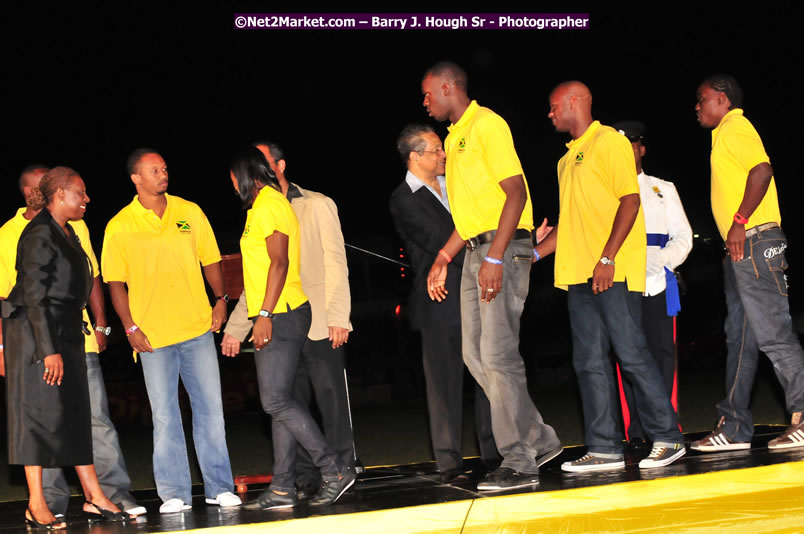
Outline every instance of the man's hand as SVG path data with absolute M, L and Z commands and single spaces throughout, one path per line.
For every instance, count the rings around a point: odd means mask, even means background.
M 228 334 L 224 333 L 222 343 L 221 341 L 222 353 L 223 355 L 229 357 L 234 357 L 238 355 L 240 351 L 241 342 L 236 338 Z
M 127 338 L 132 348 L 135 352 L 140 353 L 146 352 L 149 353 L 153 352 L 153 349 L 146 335 L 139 328 L 132 333 L 127 336 Z
M 540 226 L 535 230 L 536 244 L 540 243 L 543 239 L 553 231 L 554 227 L 547 225 L 548 221 L 545 217 Z
M 268 317 L 259 316 L 256 320 L 252 332 L 252 336 L 248 341 L 252 341 L 256 350 L 261 350 L 270 344 L 272 337 L 272 320 Z
M 344 344 L 348 341 L 349 334 L 349 330 L 345 328 L 333 326 L 328 327 L 329 331 L 329 340 L 331 341 L 333 350 L 336 349 Z
M 216 303 L 212 310 L 212 322 L 211 326 L 210 331 L 215 332 L 219 331 L 222 326 L 225 322 L 227 318 L 227 304 L 223 299 L 219 299 Z
M 611 288 L 613 285 L 613 281 L 615 270 L 615 265 L 606 265 L 600 262 L 598 262 L 593 272 L 592 283 L 592 292 L 596 295 Z
M 64 369 L 63 366 L 62 354 L 56 353 L 46 356 L 44 359 L 44 368 L 43 380 L 50 386 L 56 385 L 60 386 L 62 382 Z
M 439 254 L 433 264 L 427 278 L 427 288 L 428 294 L 431 300 L 443 301 L 449 292 L 445 289 L 445 285 L 448 268 L 448 264 L 444 258 Z
M 95 330 L 94 334 L 95 334 L 96 341 L 98 346 L 98 353 L 103 352 L 107 347 L 107 337 L 105 333 Z
M 488 303 L 492 302 L 499 293 L 501 288 L 503 273 L 503 265 L 494 264 L 484 261 L 479 270 L 478 275 L 478 282 L 480 286 L 481 293 L 481 301 Z
M 726 242 L 726 246 L 730 257 L 733 262 L 741 261 L 744 257 L 745 233 L 746 235 L 745 226 L 734 221 L 727 234 Z

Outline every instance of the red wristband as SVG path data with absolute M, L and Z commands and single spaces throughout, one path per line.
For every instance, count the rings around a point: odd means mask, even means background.
M 449 263 L 450 263 L 452 259 L 443 249 L 439 249 L 439 254 L 443 256 L 447 261 Z
M 749 222 L 749 219 L 744 217 L 740 214 L 739 213 L 735 213 L 734 218 L 733 216 L 734 221 L 738 223 L 738 224 L 745 225 Z

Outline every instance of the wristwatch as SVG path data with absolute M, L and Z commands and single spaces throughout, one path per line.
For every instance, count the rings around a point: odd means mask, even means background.
M 261 309 L 258 315 L 262 317 L 266 317 L 272 319 L 273 319 L 275 315 L 271 312 L 267 310 L 263 309 Z
M 609 265 L 614 266 L 615 264 L 615 262 L 606 256 L 602 256 L 599 261 L 603 264 L 605 265 Z
M 95 331 L 100 332 L 107 336 L 109 336 L 111 332 L 111 327 L 108 326 L 104 327 L 97 325 L 94 326 Z
M 230 302 L 229 301 L 229 297 L 228 294 L 224 294 L 221 296 L 216 296 L 216 302 L 220 300 L 222 300 L 226 303 Z

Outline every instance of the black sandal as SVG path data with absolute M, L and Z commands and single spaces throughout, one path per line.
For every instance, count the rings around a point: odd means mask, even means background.
M 103 520 L 114 522 L 122 522 L 130 519 L 130 515 L 126 511 L 115 512 L 105 509 L 89 501 L 85 501 L 85 503 L 95 508 L 99 512 L 95 513 L 84 510 L 89 522 L 93 522 Z
M 57 519 L 50 523 L 39 523 L 36 519 L 33 513 L 30 508 L 26 508 L 26 512 L 24 518 L 26 525 L 32 529 L 43 529 L 51 531 L 54 530 L 60 530 L 66 528 L 66 524 L 64 521 Z M 27 516 L 30 514 L 30 518 Z

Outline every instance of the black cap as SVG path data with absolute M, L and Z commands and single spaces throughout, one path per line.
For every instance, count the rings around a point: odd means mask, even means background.
M 638 121 L 622 121 L 613 125 L 613 128 L 617 130 L 628 138 L 632 142 L 636 142 L 643 139 L 643 134 L 646 128 L 644 124 Z

